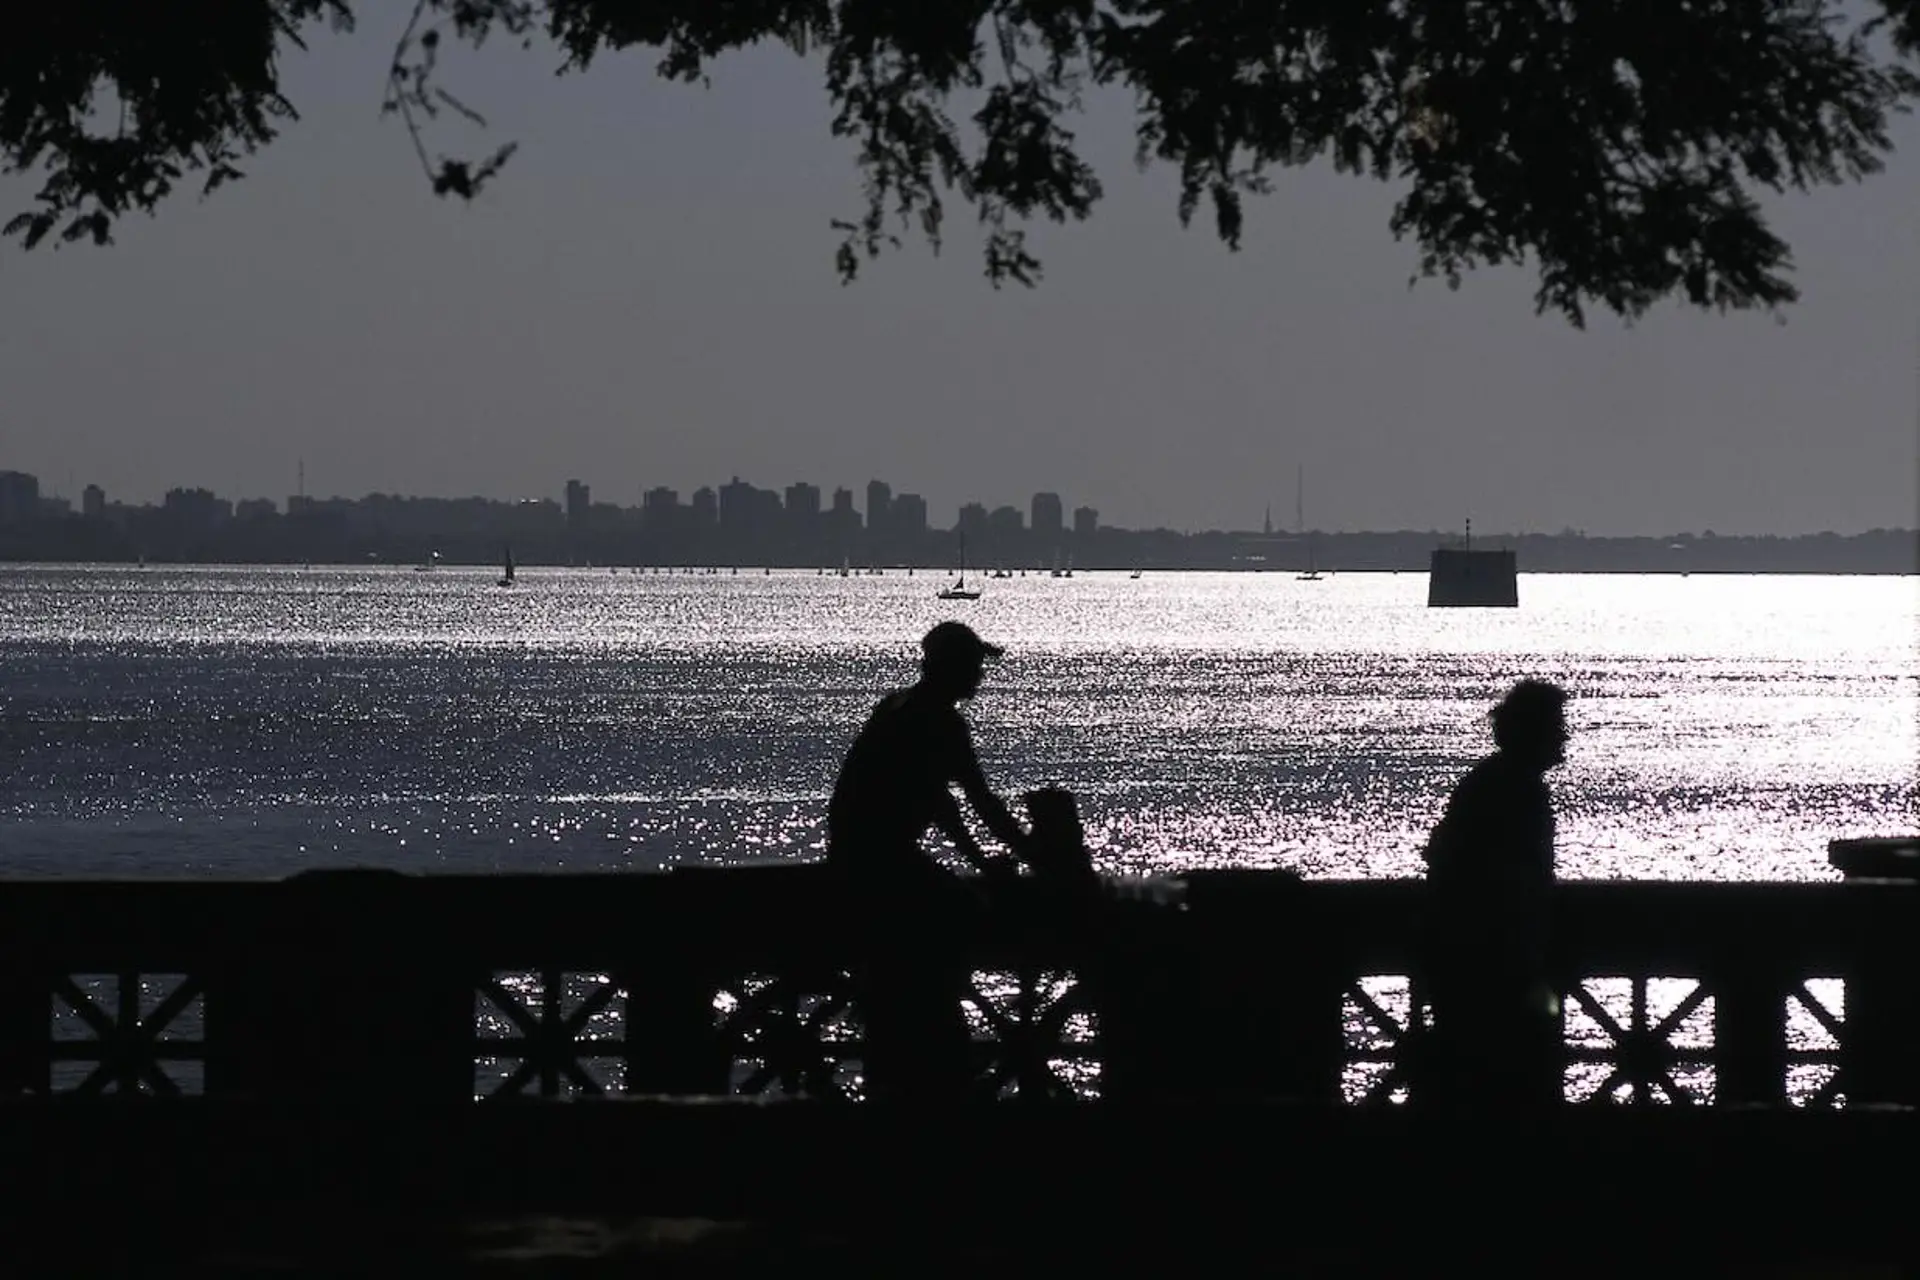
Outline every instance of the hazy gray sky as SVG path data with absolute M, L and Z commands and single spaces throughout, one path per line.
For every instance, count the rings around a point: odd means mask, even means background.
M 1245 250 L 1232 255 L 1204 228 L 1178 229 L 1170 173 L 1133 171 L 1125 100 L 1100 101 L 1082 132 L 1109 190 L 1093 222 L 1038 235 L 1048 274 L 1038 291 L 990 289 L 966 228 L 937 260 L 912 242 L 844 289 L 833 274 L 830 221 L 859 205 L 849 151 L 830 137 L 818 68 L 781 50 L 721 62 L 711 91 L 655 80 L 647 56 L 609 57 L 589 76 L 551 79 L 536 54 L 460 55 L 446 81 L 492 115 L 491 135 L 445 124 L 441 150 L 518 138 L 521 154 L 473 206 L 431 197 L 400 124 L 376 116 L 391 38 L 386 22 L 368 21 L 354 38 L 326 36 L 287 65 L 286 89 L 305 115 L 228 190 L 122 224 L 112 249 L 0 250 L 0 467 L 34 471 L 52 493 L 98 482 L 116 499 L 149 502 L 173 485 L 205 485 L 228 497 L 288 495 L 303 457 L 309 493 L 558 496 L 566 477 L 587 479 L 597 499 L 631 505 L 652 484 L 864 485 L 872 477 L 924 495 L 942 526 L 965 499 L 1018 504 L 1047 488 L 1119 525 L 1194 528 L 1292 524 L 1296 465 L 1306 467 L 1308 523 L 1326 529 L 1458 527 L 1632 533 L 1849 531 L 1916 524 L 1920 425 L 1920 126 L 1903 119 L 1890 169 L 1869 183 L 1780 202 L 1777 225 L 1795 248 L 1803 299 L 1784 321 L 1662 308 L 1632 328 L 1598 314 L 1585 332 L 1532 312 L 1530 273 L 1494 270 L 1408 289 L 1416 252 L 1387 233 L 1393 188 L 1318 168 L 1280 174 L 1276 194 L 1251 206 Z M 0 183 L 6 214 L 26 205 L 28 183 Z

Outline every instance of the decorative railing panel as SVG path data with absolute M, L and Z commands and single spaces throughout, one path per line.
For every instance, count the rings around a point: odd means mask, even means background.
M 1426 1018 L 1425 1006 L 1415 1000 L 1410 977 L 1403 975 L 1360 975 L 1342 993 L 1343 1052 L 1341 1079 L 1342 1101 L 1352 1104 L 1373 1106 L 1407 1101 Z
M 1588 977 L 1567 985 L 1563 993 L 1563 1042 L 1566 1046 L 1565 1095 L 1572 1102 L 1648 1104 L 1711 1104 L 1715 1085 L 1714 997 L 1705 983 L 1684 977 Z
M 965 1003 L 977 1045 L 976 1078 L 982 1096 L 1030 1101 L 1092 1100 L 1099 1096 L 1103 1050 L 1096 997 L 1076 971 L 1027 967 L 1017 970 L 981 971 L 970 976 Z
M 609 973 L 584 974 L 554 969 L 544 971 L 490 974 L 481 980 L 476 992 L 475 1092 L 482 1097 L 534 1094 L 543 1097 L 594 1095 L 624 1091 L 628 1050 L 627 993 Z
M 54 1092 L 72 1092 L 83 1095 L 107 1093 L 149 1093 L 167 1097 L 202 1091 L 205 1046 L 203 989 L 198 979 L 185 974 L 61 974 L 51 978 L 49 1034 L 45 1087 Z
M 728 1091 L 739 1094 L 852 1101 L 862 1098 L 862 1028 L 856 1013 L 852 978 L 842 969 L 800 976 L 763 973 L 743 975 L 727 983 L 714 996 L 715 1026 L 728 1048 Z
M 1810 977 L 1799 983 L 1789 995 L 1786 1028 L 1787 1094 L 1790 1101 L 1801 1106 L 1845 1106 L 1846 1074 L 1843 1050 L 1846 1017 L 1844 980 L 1837 977 Z

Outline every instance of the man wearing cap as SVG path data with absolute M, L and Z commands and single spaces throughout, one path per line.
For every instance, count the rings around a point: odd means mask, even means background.
M 951 789 L 956 783 L 992 835 L 1019 854 L 1028 841 L 1008 807 L 987 784 L 958 704 L 978 692 L 986 660 L 1002 654 L 962 623 L 948 621 L 933 627 L 922 640 L 921 680 L 889 694 L 876 705 L 845 758 L 833 792 L 828 815 L 828 863 L 842 873 L 865 951 L 859 982 L 866 1029 L 868 1087 L 873 1096 L 963 1097 L 970 1079 L 970 1035 L 959 1005 L 967 970 L 957 954 L 961 930 L 975 903 L 965 884 L 920 846 L 929 827 L 943 831 L 967 862 L 982 872 L 1013 870 L 1011 859 L 987 857 L 968 828 Z
M 1524 680 L 1515 685 L 1490 714 L 1496 751 L 1475 765 L 1455 788 L 1425 850 L 1431 915 L 1427 936 L 1427 983 L 1435 1020 L 1436 1072 L 1429 1082 L 1442 1098 L 1455 1103 L 1550 1105 L 1561 1098 L 1560 1008 L 1549 965 L 1548 946 L 1554 867 L 1555 820 L 1545 774 L 1563 762 L 1567 737 L 1564 690 L 1545 681 Z

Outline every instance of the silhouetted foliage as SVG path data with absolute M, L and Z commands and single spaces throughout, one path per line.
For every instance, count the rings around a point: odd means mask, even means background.
M 987 277 L 1032 284 L 1041 269 L 1024 236 L 1027 222 L 1086 219 L 1103 192 L 1068 125 L 1089 89 L 1118 86 L 1133 94 L 1139 159 L 1176 168 L 1183 225 L 1206 204 L 1220 238 L 1239 246 L 1245 196 L 1266 191 L 1274 169 L 1319 161 L 1406 185 L 1390 229 L 1419 243 L 1422 274 L 1457 282 L 1475 266 L 1531 260 L 1538 272 L 1537 305 L 1579 322 L 1593 303 L 1632 317 L 1668 295 L 1718 309 L 1778 306 L 1795 298 L 1789 250 L 1761 217 L 1757 194 L 1853 180 L 1879 169 L 1890 119 L 1919 93 L 1920 0 L 1878 0 L 1870 19 L 1829 0 L 755 0 L 416 0 L 396 46 L 385 109 L 402 116 L 435 192 L 470 198 L 505 164 L 511 144 L 479 159 L 428 157 L 422 130 L 443 109 L 485 123 L 436 79 L 445 39 L 551 38 L 572 70 L 631 47 L 656 51 L 661 76 L 698 82 L 717 57 L 768 39 L 823 60 L 835 135 L 852 140 L 866 207 L 839 223 L 838 269 L 846 280 L 906 231 L 939 246 L 950 200 L 971 207 L 985 227 Z M 295 113 L 278 89 L 277 60 L 315 22 L 352 26 L 352 0 L 206 0 L 189 14 L 146 0 L 23 5 L 0 32 L 0 169 L 43 172 L 36 205 L 4 228 L 30 248 L 50 235 L 107 243 L 114 219 L 134 209 L 151 211 L 189 171 L 211 192 Z

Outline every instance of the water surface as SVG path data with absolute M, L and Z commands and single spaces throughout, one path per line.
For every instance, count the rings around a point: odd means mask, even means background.
M 1113 870 L 1285 865 L 1315 876 L 1407 876 L 1452 781 L 1488 745 L 1484 712 L 1513 680 L 1536 675 L 1568 686 L 1575 739 L 1553 782 L 1561 810 L 1561 871 L 1571 877 L 1824 879 L 1828 840 L 1920 826 L 1915 700 L 1920 691 L 1920 578 L 1523 575 L 1519 610 L 1427 610 L 1423 574 L 1343 574 L 1310 584 L 1287 574 L 1088 574 L 989 581 L 979 602 L 938 602 L 939 574 L 841 578 L 800 571 L 720 576 L 528 569 L 504 592 L 490 570 L 13 567 L 0 571 L 0 689 L 7 771 L 0 785 L 0 871 L 9 874 L 273 874 L 343 862 L 431 870 L 594 870 L 819 855 L 826 797 L 839 758 L 875 698 L 913 676 L 916 637 L 941 617 L 961 617 L 1009 649 L 969 712 L 990 777 L 1005 793 L 1056 782 L 1080 794 L 1096 856 Z

